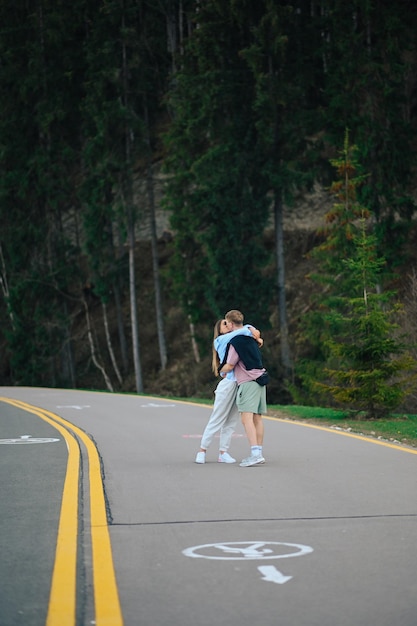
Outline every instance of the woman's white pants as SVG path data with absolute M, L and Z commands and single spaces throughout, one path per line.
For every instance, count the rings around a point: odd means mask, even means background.
M 212 412 L 203 434 L 201 442 L 201 448 L 207 450 L 213 440 L 216 433 L 220 430 L 220 441 L 219 450 L 228 451 L 232 436 L 236 428 L 239 418 L 239 413 L 236 406 L 237 382 L 224 378 L 219 383 L 215 391 L 215 398 Z

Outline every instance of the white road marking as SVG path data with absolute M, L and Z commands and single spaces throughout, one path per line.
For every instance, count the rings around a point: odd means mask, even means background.
M 45 443 L 56 442 L 60 440 L 57 438 L 34 438 L 30 435 L 23 435 L 19 438 L 0 439 L 0 444 L 26 444 Z
M 56 408 L 58 409 L 62 408 L 66 408 L 80 410 L 87 408 L 90 408 L 90 405 L 57 405 Z
M 283 584 L 292 579 L 292 576 L 285 576 L 278 570 L 273 566 L 261 566 L 257 568 L 263 576 L 262 580 L 279 584 Z
M 287 558 L 295 557 L 305 555 L 313 552 L 313 548 L 307 545 L 281 542 L 245 541 L 247 542 L 229 542 L 210 544 L 205 544 L 188 548 L 183 551 L 183 555 L 194 558 L 203 558 L 215 560 L 244 560 L 248 561 Z M 261 580 L 278 584 L 283 584 L 294 578 L 291 576 L 286 576 L 275 567 L 270 565 L 256 567 L 263 576 Z M 287 552 L 281 553 L 282 547 L 296 551 Z M 220 550 L 221 556 L 217 555 Z
M 147 404 L 142 404 L 141 407 L 146 408 L 161 408 L 174 407 L 177 405 L 173 404 L 163 404 L 149 403 Z
M 213 560 L 259 560 L 289 558 L 305 555 L 313 552 L 313 548 L 302 544 L 298 544 L 282 542 L 263 542 L 247 541 L 245 542 L 228 542 L 212 544 L 205 544 L 188 548 L 182 551 L 185 556 L 196 558 L 205 558 Z M 297 550 L 287 553 L 280 553 L 276 551 L 282 549 L 282 546 Z M 219 550 L 224 554 L 218 555 Z

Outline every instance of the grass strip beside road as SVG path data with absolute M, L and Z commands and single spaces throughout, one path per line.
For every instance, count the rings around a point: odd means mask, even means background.
M 405 414 L 391 416 L 386 418 L 372 419 L 354 418 L 346 411 L 324 408 L 291 405 L 285 406 L 271 404 L 268 408 L 268 415 L 285 419 L 294 420 L 341 430 L 380 439 L 413 447 L 417 447 L 417 415 Z

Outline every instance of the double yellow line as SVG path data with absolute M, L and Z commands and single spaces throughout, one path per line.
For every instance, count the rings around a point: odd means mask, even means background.
M 89 437 L 80 429 L 58 416 L 48 411 L 17 400 L 0 397 L 0 400 L 36 415 L 56 428 L 66 441 L 68 449 L 68 458 L 62 500 L 56 549 L 46 626 L 76 626 L 76 584 L 79 488 L 80 468 L 80 449 L 74 434 L 82 441 L 88 453 L 90 498 L 90 513 L 95 619 L 96 626 L 122 626 L 123 622 L 114 569 L 109 532 L 107 522 L 105 501 L 99 457 L 96 448 Z

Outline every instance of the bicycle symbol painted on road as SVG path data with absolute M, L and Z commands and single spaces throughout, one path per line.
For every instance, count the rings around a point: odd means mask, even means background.
M 45 443 L 56 442 L 60 440 L 57 438 L 35 438 L 30 435 L 22 435 L 21 437 L 17 438 L 4 439 L 0 439 L 0 444 L 28 444 Z
M 308 545 L 280 542 L 245 541 L 247 542 L 227 542 L 211 544 L 205 544 L 188 548 L 182 551 L 184 555 L 193 558 L 204 558 L 214 560 L 239 560 L 243 561 L 266 560 L 288 558 L 307 555 L 314 550 Z M 258 566 L 258 570 L 263 576 L 262 580 L 279 584 L 283 584 L 292 579 L 292 576 L 286 576 L 272 565 L 266 565 L 264 566 Z

